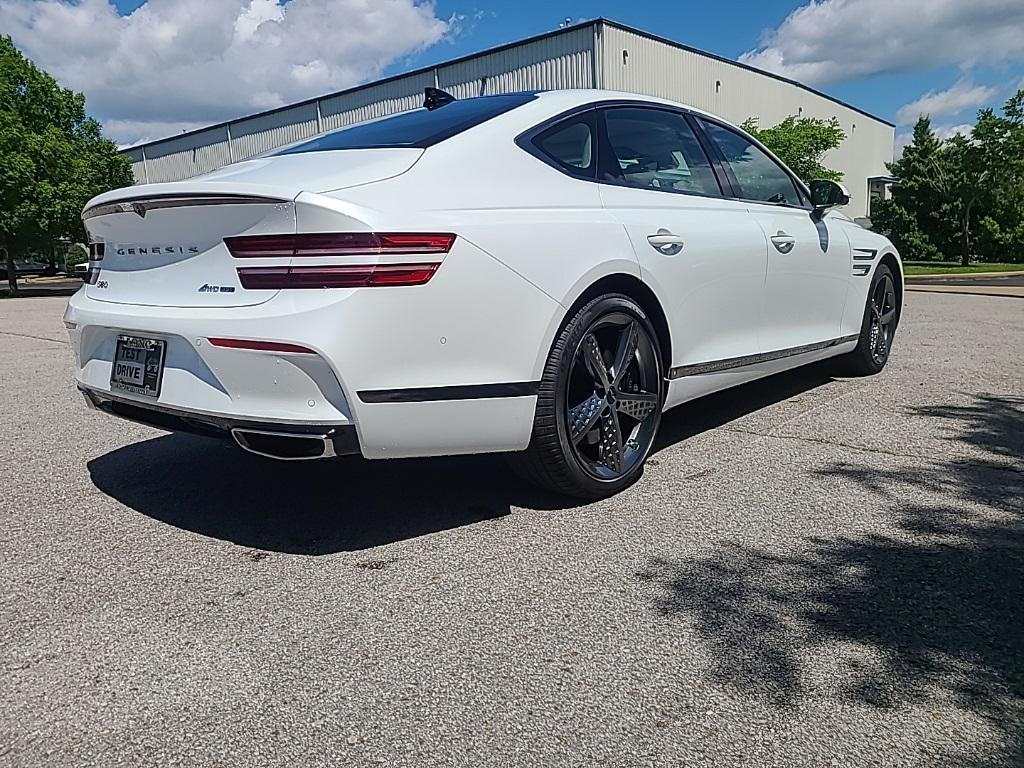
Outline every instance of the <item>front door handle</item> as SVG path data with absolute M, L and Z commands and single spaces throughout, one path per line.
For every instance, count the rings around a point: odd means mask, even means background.
M 783 254 L 787 254 L 792 251 L 796 243 L 796 238 L 781 230 L 770 238 L 773 244 L 778 251 Z
M 662 228 L 655 234 L 648 235 L 647 239 L 651 246 L 663 254 L 668 255 L 676 255 L 683 249 L 684 241 L 682 237 L 674 234 L 668 230 Z

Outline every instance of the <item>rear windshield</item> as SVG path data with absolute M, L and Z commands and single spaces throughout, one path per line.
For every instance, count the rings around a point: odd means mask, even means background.
M 332 150 L 411 147 L 418 148 L 428 147 L 535 99 L 533 92 L 480 97 L 455 101 L 431 111 L 420 109 L 346 127 L 282 149 L 272 154 L 280 155 Z

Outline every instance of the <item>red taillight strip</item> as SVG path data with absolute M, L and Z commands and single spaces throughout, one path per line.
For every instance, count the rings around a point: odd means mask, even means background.
M 261 341 L 211 337 L 207 339 L 213 346 L 225 348 L 301 354 L 316 354 L 314 350 L 298 345 L 288 343 L 268 341 Z
M 456 238 L 455 234 L 443 233 L 304 233 L 296 234 L 241 236 L 223 238 L 228 250 L 236 258 L 336 257 L 393 254 L 401 255 L 416 254 L 444 254 L 449 252 Z
M 239 267 L 237 271 L 242 287 L 248 289 L 296 289 L 412 286 L 426 284 L 438 269 L 439 263 L 417 264 L 380 264 L 332 266 L 252 267 Z

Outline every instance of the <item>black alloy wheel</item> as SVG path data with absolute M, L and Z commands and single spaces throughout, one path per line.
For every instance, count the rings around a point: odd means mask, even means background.
M 513 468 L 531 482 L 561 493 L 584 498 L 598 498 L 614 494 L 636 480 L 642 472 L 643 465 L 653 446 L 663 407 L 664 385 L 661 355 L 655 331 L 643 310 L 630 297 L 610 293 L 590 301 L 569 320 L 553 346 L 540 386 L 533 435 L 528 450 L 512 457 Z
M 869 288 L 862 321 L 862 325 L 857 347 L 851 352 L 838 359 L 838 372 L 855 376 L 874 375 L 883 369 L 889 358 L 900 317 L 901 308 L 895 280 L 889 265 L 881 264 L 876 269 Z

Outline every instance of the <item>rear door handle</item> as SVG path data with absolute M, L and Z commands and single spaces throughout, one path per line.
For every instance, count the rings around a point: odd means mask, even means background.
M 655 234 L 647 235 L 648 242 L 658 251 L 666 255 L 673 255 L 677 254 L 683 249 L 684 241 L 682 237 L 674 234 L 668 230 L 662 228 Z
M 796 242 L 796 238 L 780 230 L 770 238 L 774 246 L 780 253 L 787 254 L 794 248 Z

